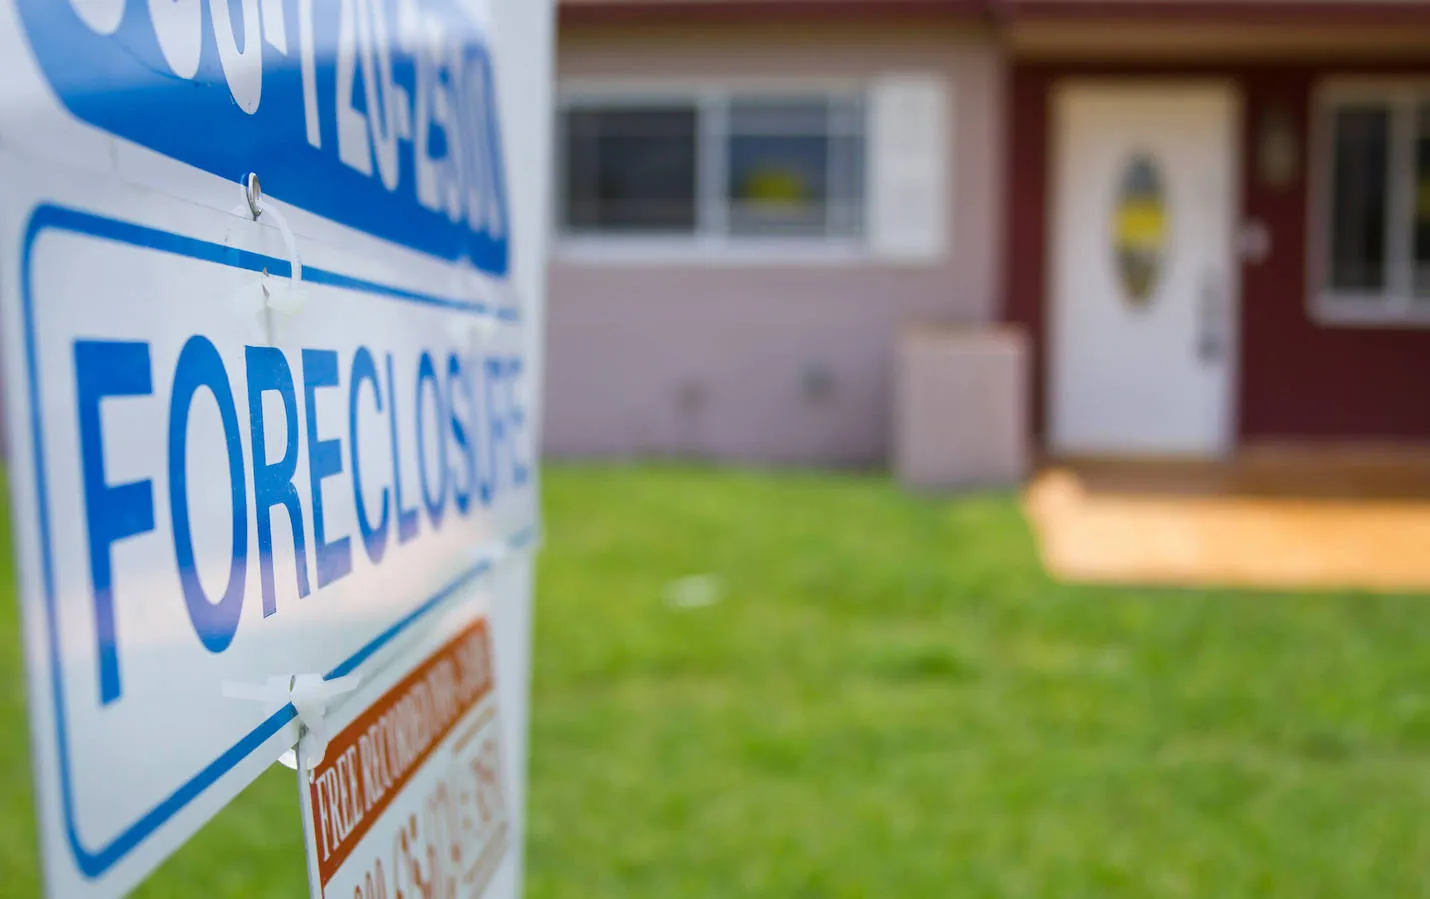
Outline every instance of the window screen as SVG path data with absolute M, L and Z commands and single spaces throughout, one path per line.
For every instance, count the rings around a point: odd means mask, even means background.
M 697 112 L 692 104 L 653 107 L 613 107 L 568 110 L 565 120 L 565 227 L 571 232 L 693 232 L 697 221 Z
M 1385 288 L 1387 247 L 1387 218 L 1390 130 L 1391 114 L 1384 105 L 1357 105 L 1338 108 L 1332 118 L 1333 147 L 1330 286 L 1337 291 L 1377 293 Z
M 854 102 L 756 99 L 735 99 L 728 110 L 727 179 L 728 225 L 731 235 L 857 235 L 863 222 L 864 145 L 862 108 Z

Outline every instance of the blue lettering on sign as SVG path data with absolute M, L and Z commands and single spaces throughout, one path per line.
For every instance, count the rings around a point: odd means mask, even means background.
M 272 515 L 274 506 L 281 506 L 286 510 L 294 540 L 294 554 L 298 561 L 296 572 L 298 596 L 303 597 L 309 594 L 304 522 L 298 491 L 293 481 L 297 468 L 299 432 L 297 426 L 296 396 L 291 371 L 282 351 L 274 347 L 250 347 L 246 348 L 249 414 L 254 458 L 254 486 L 264 617 L 276 614 L 276 604 L 273 570 Z M 278 393 L 282 400 L 285 418 L 284 431 L 287 437 L 282 457 L 276 462 L 267 462 L 266 434 L 268 429 L 261 398 L 265 392 Z
M 102 445 L 100 402 L 106 397 L 147 396 L 153 392 L 148 345 L 140 343 L 76 341 L 74 349 L 76 384 L 92 589 L 99 646 L 99 681 L 101 702 L 106 704 L 118 698 L 121 690 L 113 606 L 111 545 L 116 541 L 154 530 L 155 524 L 151 479 L 116 485 L 107 483 Z
M 177 363 L 170 402 L 168 441 L 168 472 L 176 565 L 192 625 L 202 644 L 211 652 L 220 653 L 228 648 L 236 632 L 243 602 L 247 568 L 247 493 L 238 420 L 228 375 L 216 346 L 198 334 L 187 341 Z M 189 415 L 195 394 L 201 386 L 208 389 L 217 401 L 222 421 L 223 439 L 230 468 L 232 544 L 229 579 L 224 593 L 216 603 L 208 599 L 197 572 L 188 504 L 187 474 Z M 107 651 L 117 656 L 113 647 Z
M 377 412 L 381 413 L 383 409 L 376 369 L 371 352 L 365 347 L 359 347 L 355 354 L 351 370 L 349 409 L 349 429 L 354 491 L 358 524 L 370 560 L 375 564 L 381 562 L 386 550 L 389 518 L 389 488 L 384 485 L 381 490 L 381 510 L 376 527 L 371 523 L 361 477 L 358 432 L 359 390 L 365 382 L 370 385 Z
M 452 0 L 19 0 L 19 10 L 42 71 L 69 112 L 91 125 L 218 176 L 238 181 L 256 171 L 266 194 L 384 239 L 500 277 L 508 273 L 508 214 L 493 68 L 482 33 Z
M 264 617 L 280 613 L 274 598 L 271 516 L 276 506 L 286 509 L 292 525 L 299 597 L 309 595 L 309 555 L 305 549 L 305 522 L 311 523 L 318 589 L 348 576 L 353 571 L 349 536 L 328 534 L 325 523 L 322 483 L 343 473 L 343 436 L 321 438 L 314 399 L 319 389 L 342 388 L 338 373 L 350 371 L 347 412 L 353 498 L 361 536 L 374 563 L 381 563 L 386 547 L 389 487 L 400 497 L 400 466 L 382 488 L 378 525 L 372 525 L 357 458 L 362 432 L 376 424 L 358 412 L 366 396 L 381 397 L 380 386 L 395 387 L 394 354 L 388 354 L 387 384 L 382 386 L 369 350 L 360 346 L 348 361 L 331 349 L 303 348 L 300 353 L 307 423 L 300 430 L 291 396 L 296 391 L 284 353 L 277 348 L 249 346 L 244 361 L 253 456 L 254 490 Z M 244 601 L 248 556 L 247 474 L 240 435 L 239 408 L 224 361 L 210 340 L 196 334 L 186 342 L 173 373 L 166 454 L 176 572 L 198 641 L 211 652 L 223 653 L 233 641 Z M 79 412 L 90 561 L 102 704 L 122 697 L 120 638 L 114 627 L 111 548 L 117 541 L 155 530 L 153 481 L 109 484 L 105 472 L 105 436 L 100 411 L 105 397 L 153 398 L 151 345 L 141 342 L 86 340 L 75 344 L 76 403 Z M 462 478 L 470 485 L 479 455 L 486 457 L 488 482 L 480 492 L 481 506 L 488 507 L 504 492 L 522 487 L 527 476 L 512 439 L 525 425 L 514 399 L 520 364 L 514 356 L 483 357 L 484 393 L 493 400 L 480 407 L 452 402 L 454 392 L 474 393 L 460 364 L 449 365 L 450 378 L 437 378 L 433 352 L 422 349 L 401 363 L 416 376 L 417 400 L 406 408 L 415 418 L 415 446 L 405 447 L 415 453 L 429 528 L 441 529 L 449 503 L 465 518 L 474 506 L 448 487 L 449 443 L 457 446 Z M 197 573 L 187 495 L 187 465 L 191 452 L 210 452 L 217 441 L 228 456 L 232 501 L 232 546 L 227 587 L 217 600 L 206 595 Z M 197 435 L 205 448 L 190 449 L 189 410 L 199 389 L 211 393 L 220 411 L 222 433 Z M 304 516 L 303 500 L 293 482 L 300 440 L 305 440 L 310 472 L 310 515 Z M 268 430 L 281 425 L 289 436 L 281 460 L 268 462 L 264 440 Z M 281 422 L 267 422 L 262 396 L 273 391 L 282 396 Z M 414 505 L 404 526 L 399 514 L 399 540 L 416 538 L 423 527 Z M 388 403 L 386 415 L 394 450 L 399 450 L 396 405 Z M 436 470 L 428 471 L 426 441 L 435 440 Z M 440 415 L 429 419 L 424 396 Z M 469 443 L 465 434 L 488 436 Z M 112 426 L 123 427 L 122 415 Z

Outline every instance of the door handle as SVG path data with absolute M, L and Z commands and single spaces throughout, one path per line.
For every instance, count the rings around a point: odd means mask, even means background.
M 1198 314 L 1197 355 L 1202 362 L 1209 364 L 1221 362 L 1226 356 L 1228 337 L 1228 319 L 1227 300 L 1224 279 L 1219 273 L 1207 272 L 1203 276 L 1199 287 Z

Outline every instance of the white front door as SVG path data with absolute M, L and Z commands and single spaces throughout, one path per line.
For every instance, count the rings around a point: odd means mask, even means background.
M 1051 449 L 1064 454 L 1215 455 L 1226 451 L 1234 440 L 1231 409 L 1236 274 L 1233 241 L 1237 191 L 1237 99 L 1231 88 L 1213 84 L 1160 84 L 1141 86 L 1076 83 L 1061 86 L 1055 101 L 1050 289 L 1051 349 L 1049 380 Z

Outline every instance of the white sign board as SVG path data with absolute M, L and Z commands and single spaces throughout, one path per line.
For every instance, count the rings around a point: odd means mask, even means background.
M 535 468 L 552 16 L 551 2 L 502 0 L 0 0 L 0 350 L 46 892 L 81 899 L 125 893 L 297 740 L 296 711 L 284 696 L 244 698 L 273 677 L 355 675 L 360 685 L 337 710 L 365 708 L 455 607 L 487 610 L 503 715 L 498 726 L 513 816 L 521 812 L 531 550 L 538 538 Z M 493 895 L 516 895 L 515 852 L 493 877 Z
M 489 884 L 513 839 L 506 797 L 488 624 L 480 618 L 445 640 L 330 741 L 321 761 L 302 780 L 301 796 L 313 899 L 378 899 L 401 896 L 479 897 Z M 308 759 L 300 752 L 300 770 L 309 770 Z

